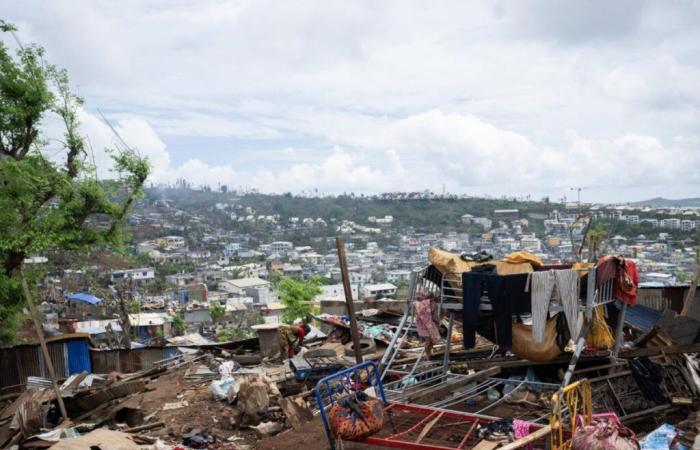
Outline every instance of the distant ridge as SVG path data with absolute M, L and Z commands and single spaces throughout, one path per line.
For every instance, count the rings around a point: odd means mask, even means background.
M 651 199 L 635 202 L 630 203 L 631 205 L 640 206 L 663 207 L 700 207 L 700 198 L 670 199 L 659 197 Z

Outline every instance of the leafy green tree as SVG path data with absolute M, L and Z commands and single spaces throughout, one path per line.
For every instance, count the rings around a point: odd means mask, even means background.
M 97 181 L 95 167 L 89 165 L 84 141 L 80 133 L 78 115 L 83 101 L 71 92 L 67 72 L 44 61 L 44 50 L 38 45 L 21 46 L 13 55 L 3 39 L 0 43 L 0 187 L 0 282 L 0 342 L 11 342 L 23 303 L 20 287 L 20 274 L 26 256 L 51 249 L 80 250 L 99 245 L 118 245 L 121 241 L 123 224 L 133 203 L 140 195 L 150 169 L 147 159 L 140 157 L 133 149 L 120 147 L 110 151 L 119 180 L 118 184 Z M 47 141 L 41 134 L 41 121 L 51 114 L 58 117 L 66 129 L 58 151 L 54 150 L 56 143 L 52 141 L 49 155 Z M 0 20 L 0 30 L 4 39 L 14 31 L 14 26 Z M 37 273 L 34 278 L 27 278 L 32 286 L 42 277 Z
M 219 304 L 218 303 L 214 303 L 210 305 L 209 309 L 212 320 L 215 323 L 223 316 L 225 312 L 225 308 Z
M 182 335 L 184 334 L 186 330 L 186 326 L 183 318 L 180 314 L 176 314 L 173 318 L 172 327 L 173 327 L 173 331 L 175 335 Z
M 129 310 L 129 312 L 133 314 L 137 314 L 140 313 L 141 309 L 141 305 L 139 301 L 134 299 L 135 300 L 130 301 L 128 306 Z
M 308 280 L 298 280 L 288 277 L 282 277 L 277 285 L 277 293 L 281 301 L 285 306 L 285 310 L 282 318 L 285 322 L 289 323 L 298 318 L 309 320 L 312 312 L 311 306 L 305 303 L 310 301 L 316 296 L 322 292 L 321 287 L 323 284 L 321 278 L 316 276 Z

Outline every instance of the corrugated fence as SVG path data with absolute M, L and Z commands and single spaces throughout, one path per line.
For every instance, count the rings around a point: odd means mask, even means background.
M 149 347 L 137 349 L 105 350 L 90 349 L 87 335 L 75 334 L 48 339 L 47 344 L 56 375 L 60 379 L 64 379 L 75 373 L 84 371 L 101 374 L 105 374 L 114 371 L 125 373 L 133 372 L 152 368 L 158 362 L 182 353 L 175 347 Z M 0 389 L 15 386 L 25 385 L 28 376 L 50 377 L 39 344 L 28 344 L 7 348 L 0 348 Z

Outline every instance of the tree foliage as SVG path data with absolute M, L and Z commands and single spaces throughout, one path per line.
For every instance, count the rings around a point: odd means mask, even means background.
M 223 316 L 225 312 L 225 308 L 219 304 L 215 303 L 212 303 L 209 308 L 210 313 L 212 321 L 215 323 Z
M 124 147 L 110 149 L 118 182 L 112 190 L 96 178 L 96 167 L 89 165 L 78 116 L 84 100 L 72 93 L 67 72 L 45 62 L 43 49 L 38 45 L 20 46 L 16 52 L 11 51 L 5 41 L 15 29 L 12 25 L 0 21 L 0 29 L 3 39 L 0 43 L 0 187 L 0 264 L 0 320 L 4 334 L 0 339 L 6 341 L 12 334 L 11 326 L 16 324 L 22 301 L 18 280 L 25 257 L 52 249 L 80 250 L 99 245 L 114 245 L 120 243 L 122 226 L 133 203 L 142 193 L 142 188 L 151 168 L 148 161 L 132 149 Z M 62 140 L 48 142 L 42 135 L 42 121 L 51 115 L 59 119 L 65 128 Z
M 298 280 L 288 277 L 282 277 L 277 284 L 277 293 L 281 301 L 285 306 L 285 310 L 282 317 L 285 322 L 289 323 L 298 318 L 309 321 L 312 310 L 311 306 L 304 302 L 309 302 L 316 296 L 322 292 L 321 287 L 323 284 L 321 278 L 316 276 L 308 280 Z

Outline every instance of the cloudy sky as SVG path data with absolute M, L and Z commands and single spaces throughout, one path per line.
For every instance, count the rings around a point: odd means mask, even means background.
M 576 198 L 571 187 L 585 187 L 582 200 L 625 201 L 661 196 L 673 198 L 700 196 L 700 2 L 696 1 L 445 1 L 438 2 L 386 1 L 188 1 L 2 0 L 0 17 L 18 25 L 20 40 L 45 45 L 49 60 L 68 69 L 75 87 L 86 100 L 82 129 L 98 152 L 98 165 L 106 172 L 107 161 L 98 151 L 115 139 L 96 111 L 101 110 L 129 144 L 149 156 L 154 165 L 152 182 L 167 182 L 183 176 L 196 185 L 221 183 L 269 192 L 317 190 L 324 193 L 432 190 L 479 195 L 526 195 Z

